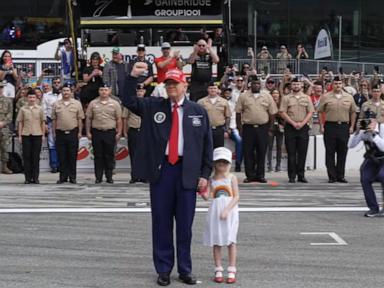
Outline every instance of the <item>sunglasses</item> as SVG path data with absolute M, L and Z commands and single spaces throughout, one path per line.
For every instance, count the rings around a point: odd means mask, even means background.
M 199 45 L 197 46 L 199 47 L 205 47 L 206 45 L 201 44 Z
M 241 79 L 235 81 L 239 82 L 243 82 L 243 80 L 239 80 Z

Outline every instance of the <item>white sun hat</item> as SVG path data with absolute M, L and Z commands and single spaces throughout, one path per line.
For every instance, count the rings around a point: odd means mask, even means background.
M 220 147 L 215 149 L 214 148 L 213 155 L 213 161 L 224 160 L 229 161 L 227 162 L 232 163 L 232 152 L 228 149 L 224 147 Z

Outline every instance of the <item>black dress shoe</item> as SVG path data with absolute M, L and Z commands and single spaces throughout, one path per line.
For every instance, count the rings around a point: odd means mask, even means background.
M 240 166 L 236 166 L 235 168 L 235 172 L 241 172 L 241 167 Z
M 198 282 L 197 281 L 196 277 L 192 274 L 181 274 L 180 273 L 179 278 L 183 283 L 190 285 L 194 285 Z
M 258 178 L 257 177 L 256 182 L 263 183 L 267 183 L 267 180 L 264 178 Z
M 31 181 L 27 180 L 26 181 L 25 179 L 24 184 L 31 184 Z
M 136 179 L 132 179 L 128 182 L 131 184 L 133 184 L 137 182 L 139 181 Z
M 37 179 L 35 179 L 32 183 L 36 184 L 40 184 L 39 180 Z
M 61 179 L 57 180 L 56 184 L 62 184 L 66 181 L 62 180 L 59 180 Z
M 335 183 L 337 181 L 334 179 L 330 179 L 329 178 L 328 183 Z
M 51 171 L 51 173 L 58 173 L 58 169 L 56 168 L 52 168 Z
M 171 284 L 169 283 L 171 283 L 169 274 L 165 273 L 161 273 L 158 275 L 157 284 L 160 286 L 167 286 Z
M 304 177 L 299 177 L 298 180 L 298 182 L 304 183 L 308 183 L 308 180 Z
M 77 183 L 76 179 L 70 179 L 69 182 L 73 184 L 77 184 Z
M 101 179 L 96 179 L 95 182 L 95 184 L 99 184 L 103 182 L 102 181 Z
M 112 178 L 108 179 L 105 181 L 110 184 L 113 184 L 114 182 Z
M 259 182 L 254 178 L 245 178 L 243 181 L 243 183 L 248 183 Z
M 289 178 L 289 183 L 296 183 L 295 179 L 291 178 L 290 180 Z
M 340 178 L 342 179 L 338 179 L 337 182 L 342 183 L 348 183 L 348 181 L 344 178 Z

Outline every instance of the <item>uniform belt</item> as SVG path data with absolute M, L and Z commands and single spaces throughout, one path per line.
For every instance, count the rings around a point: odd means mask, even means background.
M 130 127 L 128 128 L 136 131 L 140 131 L 141 128 L 138 128 Z
M 211 129 L 216 130 L 216 129 L 220 129 L 225 127 L 225 125 L 222 125 L 218 126 L 212 126 Z
M 327 121 L 324 123 L 335 124 L 340 125 L 345 124 L 349 124 L 349 122 L 335 121 Z
M 56 130 L 56 131 L 60 133 L 67 134 L 69 134 L 79 129 L 78 128 L 77 126 L 76 128 L 69 130 L 58 130 L 60 129 Z
M 91 128 L 100 132 L 107 132 L 116 131 L 116 129 L 115 128 L 109 129 L 103 129 Z
M 268 121 L 267 123 L 261 124 L 244 124 L 244 126 L 252 127 L 256 128 L 266 126 L 264 125 L 268 125 Z

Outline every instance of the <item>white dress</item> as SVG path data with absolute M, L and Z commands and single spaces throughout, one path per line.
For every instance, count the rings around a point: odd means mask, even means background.
M 237 235 L 239 223 L 239 218 L 238 205 L 235 205 L 231 211 L 230 211 L 226 220 L 221 220 L 220 217 L 221 212 L 229 205 L 233 198 L 233 195 L 231 182 L 231 175 L 226 178 L 218 180 L 211 179 L 211 186 L 212 190 L 210 195 L 212 200 L 206 218 L 206 225 L 203 238 L 203 245 L 210 246 L 216 245 L 221 246 L 227 246 L 237 242 Z

